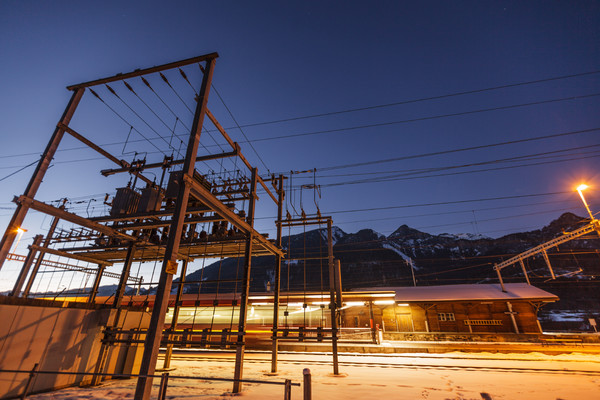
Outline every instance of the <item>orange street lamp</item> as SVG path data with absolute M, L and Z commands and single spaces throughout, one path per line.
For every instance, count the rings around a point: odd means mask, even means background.
M 588 188 L 589 186 L 585 184 L 580 184 L 576 189 L 579 194 L 586 209 L 591 218 L 592 221 L 596 220 L 595 219 L 583 195 L 582 191 Z

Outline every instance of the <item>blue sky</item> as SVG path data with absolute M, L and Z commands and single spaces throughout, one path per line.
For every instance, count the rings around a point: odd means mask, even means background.
M 0 107 L 2 117 L 0 159 L 0 178 L 32 162 L 41 153 L 68 100 L 67 85 L 215 51 L 219 53 L 213 82 L 240 126 L 367 107 L 600 70 L 600 5 L 596 2 L 408 2 L 304 1 L 300 2 L 106 1 L 4 1 L 0 3 Z M 367 226 L 387 235 L 403 224 L 432 233 L 478 233 L 495 237 L 513 232 L 540 228 L 567 210 L 585 215 L 573 186 L 584 179 L 593 185 L 587 195 L 592 209 L 600 210 L 600 186 L 597 131 L 511 145 L 355 167 L 335 168 L 349 164 L 417 155 L 568 132 L 600 128 L 599 96 L 448 117 L 439 116 L 600 93 L 600 73 L 467 95 L 243 128 L 250 140 L 332 130 L 336 132 L 257 141 L 252 144 L 272 173 L 317 168 L 317 183 L 322 184 L 321 212 L 333 215 L 334 223 L 350 233 Z M 72 162 L 93 156 L 85 151 L 60 152 L 37 197 L 46 200 L 112 192 L 117 185 L 97 173 L 111 164 L 94 161 Z M 124 140 L 130 127 L 113 118 L 87 93 L 74 121 L 86 136 L 101 144 Z M 4 228 L 10 217 L 12 196 L 22 193 L 33 169 L 29 168 L 0 182 L 0 227 Z M 443 176 L 330 186 L 387 173 L 405 174 L 409 170 L 434 168 Z M 461 174 L 458 165 L 496 162 L 476 168 L 508 167 L 525 163 L 496 160 L 536 154 L 540 165 Z M 213 94 L 209 104 L 223 125 L 232 128 L 236 125 Z M 28 220 L 28 238 L 49 224 L 33 214 Z M 241 143 L 245 154 L 264 174 L 266 169 L 247 143 Z M 559 192 L 567 193 L 511 199 L 455 202 Z M 94 129 L 95 118 L 101 119 L 112 118 L 108 130 Z M 559 162 L 559 150 L 572 149 L 567 162 Z M 236 141 L 245 141 L 238 129 L 227 130 Z M 261 230 L 274 233 L 274 226 L 260 219 Z M 305 191 L 304 206 L 311 211 L 312 194 Z M 311 183 L 312 176 L 296 176 L 294 182 Z M 271 208 L 260 208 L 261 216 L 275 215 Z M 121 152 L 121 146 L 112 146 L 111 151 Z

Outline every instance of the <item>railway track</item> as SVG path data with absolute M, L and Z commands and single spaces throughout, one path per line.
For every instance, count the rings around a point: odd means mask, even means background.
M 467 371 L 478 371 L 501 372 L 524 373 L 565 374 L 575 375 L 600 376 L 600 370 L 590 370 L 559 368 L 512 367 L 492 366 L 456 365 L 445 365 L 432 363 L 396 362 L 392 363 L 378 362 L 367 362 L 340 360 L 339 363 L 340 367 L 366 367 L 408 369 L 462 370 Z M 196 361 L 213 362 L 232 363 L 235 359 L 227 354 L 228 353 L 220 353 L 220 356 L 197 356 L 185 355 L 174 353 L 171 358 L 184 361 Z M 295 359 L 284 359 L 282 358 L 277 361 L 282 364 L 307 365 L 307 362 L 313 365 L 331 365 L 331 361 L 317 360 Z M 471 357 L 449 357 L 444 359 L 474 360 L 483 361 L 493 360 L 508 361 L 527 361 L 536 362 L 541 360 L 515 359 L 492 359 L 488 358 L 484 359 Z M 251 364 L 270 364 L 271 360 L 256 357 L 252 357 L 247 354 L 244 361 Z M 417 357 L 420 359 L 441 359 L 438 357 Z M 406 356 L 402 358 L 416 358 L 414 357 Z M 223 358 L 223 354 L 228 356 Z

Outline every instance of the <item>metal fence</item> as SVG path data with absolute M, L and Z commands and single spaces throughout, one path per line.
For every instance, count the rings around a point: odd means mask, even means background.
M 171 375 L 167 372 L 159 375 L 121 374 L 77 372 L 55 371 L 42 371 L 38 370 L 39 364 L 35 364 L 31 370 L 26 370 L 0 369 L 0 373 L 5 373 L 30 374 L 21 395 L 14 398 L 26 399 L 36 376 L 44 374 L 51 375 L 60 375 L 101 376 L 115 378 L 137 378 L 141 377 L 152 378 L 160 378 L 158 400 L 165 400 L 168 386 L 169 379 L 200 380 L 250 383 L 276 385 L 284 386 L 284 391 L 283 400 L 291 400 L 291 386 L 303 386 L 299 383 L 295 383 L 288 379 L 281 381 L 275 381 L 210 377 Z M 303 381 L 304 385 L 303 396 L 303 400 L 311 400 L 311 377 L 310 370 L 304 368 L 303 375 Z

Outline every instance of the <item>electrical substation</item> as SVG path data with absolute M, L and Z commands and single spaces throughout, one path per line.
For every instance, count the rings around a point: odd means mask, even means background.
M 413 260 L 398 247 L 386 242 L 380 250 L 396 253 L 398 267 L 411 274 L 413 287 L 401 286 L 359 286 L 343 293 L 340 259 L 334 258 L 334 244 L 345 265 L 352 267 L 354 253 L 344 259 L 344 234 L 319 207 L 321 191 L 315 170 L 271 172 L 213 84 L 217 52 L 69 86 L 71 97 L 22 195 L 14 196 L 16 208 L 0 244 L 0 276 L 13 284 L 9 293 L 0 297 L 1 342 L 0 353 L 0 398 L 9 398 L 76 385 L 99 385 L 104 379 L 136 378 L 135 400 L 150 400 L 155 378 L 161 377 L 158 398 L 165 398 L 173 353 L 184 348 L 236 353 L 230 377 L 214 379 L 232 383 L 231 392 L 240 393 L 245 382 L 285 385 L 285 398 L 289 398 L 292 382 L 244 380 L 244 356 L 247 346 L 271 352 L 269 376 L 278 375 L 278 352 L 305 348 L 331 353 L 332 376 L 343 376 L 338 364 L 338 347 L 380 344 L 384 334 L 404 340 L 442 340 L 438 333 L 453 339 L 480 335 L 528 335 L 545 339 L 537 314 L 541 307 L 559 298 L 532 285 L 524 261 L 541 254 L 554 280 L 555 274 L 546 251 L 564 243 L 600 231 L 600 224 L 584 202 L 590 216 L 588 224 L 494 265 L 499 284 L 485 283 L 417 287 Z M 519 264 L 526 283 L 505 282 L 500 270 Z M 182 379 L 211 379 L 207 377 L 178 377 Z M 86 168 L 71 168 L 73 161 Z M 235 131 L 238 142 L 227 133 Z
M 0 244 L 0 266 L 9 261 L 20 263 L 20 272 L 10 295 L 13 304 L 84 311 L 83 319 L 91 313 L 102 314 L 96 326 L 85 321 L 87 331 L 74 322 L 82 343 L 78 363 L 42 365 L 38 368 L 93 374 L 39 385 L 38 390 L 78 383 L 95 383 L 112 374 L 131 374 L 138 379 L 135 399 L 149 399 L 160 347 L 166 348 L 164 364 L 167 368 L 173 347 L 236 349 L 235 368 L 232 372 L 233 392 L 242 391 L 244 356 L 252 296 L 256 305 L 268 304 L 274 316 L 266 337 L 271 341 L 272 354 L 271 371 L 276 373 L 278 345 L 281 341 L 315 341 L 331 343 L 334 373 L 338 374 L 337 351 L 339 310 L 342 306 L 340 268 L 332 254 L 332 218 L 321 215 L 316 198 L 320 195 L 318 185 L 306 185 L 304 192 L 316 201 L 306 209 L 285 199 L 288 176 L 271 174 L 252 165 L 209 108 L 209 97 L 222 100 L 212 85 L 217 53 L 211 54 L 69 86 L 72 96 L 23 194 L 14 198 L 17 208 Z M 73 198 L 69 193 L 71 182 L 64 182 L 55 188 L 65 192 L 57 201 L 42 201 L 36 197 L 43 181 L 50 178 L 52 164 L 67 138 L 100 159 L 101 170 L 93 173 L 114 184 L 111 194 Z M 305 289 L 293 294 L 303 318 L 290 319 L 290 280 L 281 274 L 283 264 L 306 268 L 303 257 L 319 261 L 321 290 L 308 293 L 302 281 L 293 284 Z M 282 242 L 282 230 L 306 232 L 306 226 L 318 226 L 323 234 L 322 249 L 298 253 L 293 260 L 286 260 L 286 246 Z M 197 271 L 207 260 L 237 259 L 236 276 L 186 281 L 192 265 Z M 250 293 L 253 257 L 271 256 L 274 270 L 273 285 L 261 293 Z M 35 233 L 26 255 L 10 252 L 27 225 L 26 215 L 34 211 L 46 216 L 45 232 Z M 76 111 L 87 101 L 104 111 L 90 127 L 75 118 Z M 212 310 L 212 321 L 178 323 L 184 300 L 188 311 Z M 267 211 L 277 233 L 273 239 L 255 229 L 258 209 Z M 110 129 L 118 129 L 117 143 L 124 148 L 113 153 L 101 144 Z M 10 383 L 19 388 L 26 376 L 21 375 Z M 216 309 L 229 315 L 215 322 Z M 320 314 L 310 322 L 306 320 L 307 312 Z M 98 293 L 105 285 L 114 291 Z M 104 128 L 104 120 L 112 119 Z M 42 317 L 39 329 L 44 330 Z

